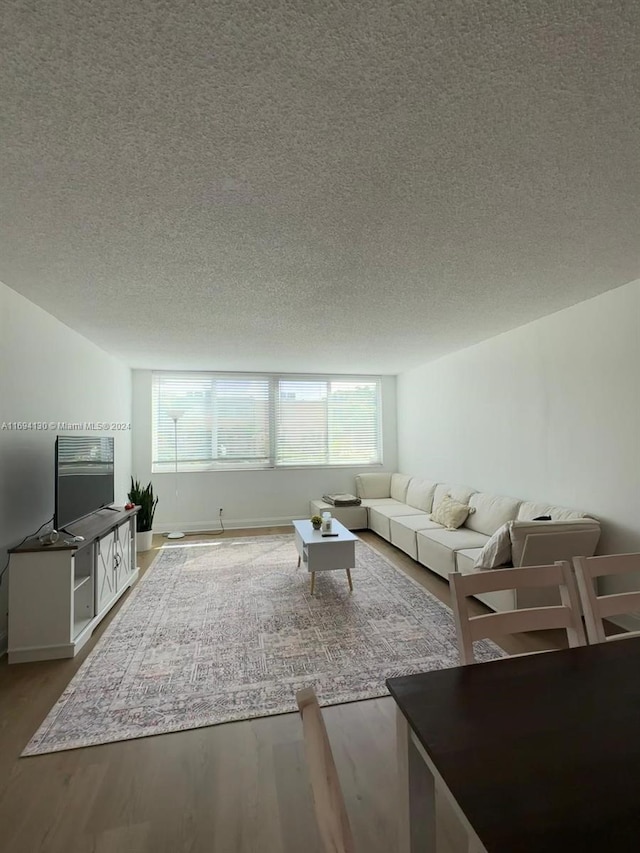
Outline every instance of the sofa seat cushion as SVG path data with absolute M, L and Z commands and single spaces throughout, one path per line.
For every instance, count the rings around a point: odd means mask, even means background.
M 470 529 L 491 536 L 500 528 L 509 521 L 515 520 L 521 501 L 513 498 L 498 496 L 477 492 L 470 497 L 469 503 L 471 507 L 475 508 L 475 512 L 469 515 L 465 525 Z
M 523 501 L 520 505 L 517 516 L 517 521 L 531 521 L 540 516 L 550 515 L 552 521 L 568 521 L 583 518 L 593 518 L 587 513 L 567 508 L 529 501 Z
M 463 527 L 456 530 L 447 530 L 441 528 L 431 530 L 427 529 L 416 531 L 418 561 L 439 574 L 448 579 L 448 574 L 456 570 L 455 551 L 472 548 L 482 548 L 490 537 Z
M 392 475 L 388 472 L 371 472 L 356 475 L 356 495 L 362 499 L 369 498 L 391 498 L 391 481 Z
M 409 505 L 414 507 L 419 510 L 427 513 L 431 512 L 433 505 L 433 500 L 436 484 L 433 482 L 416 478 L 412 478 L 407 490 L 405 501 Z
M 468 574 L 477 572 L 480 569 L 475 568 L 475 562 L 480 555 L 483 549 L 481 548 L 470 548 L 468 549 L 462 549 L 455 552 L 456 570 L 462 574 Z
M 396 525 L 407 527 L 415 532 L 419 530 L 444 530 L 443 526 L 432 520 L 429 514 L 423 513 L 419 513 L 409 516 L 403 516 L 392 519 Z
M 394 517 L 390 518 L 390 539 L 391 543 L 409 555 L 412 559 L 417 560 L 417 552 L 416 531 L 426 529 L 442 529 L 440 525 L 430 519 L 427 513 L 422 513 L 417 515 Z
M 399 504 L 393 505 L 372 506 L 368 511 L 369 515 L 369 528 L 390 542 L 390 519 L 396 517 L 418 515 L 422 515 L 418 510 L 405 504 Z
M 323 512 L 328 512 L 349 530 L 355 530 L 366 529 L 368 526 L 368 512 L 366 508 L 362 506 L 357 506 L 335 507 L 320 499 L 310 500 L 309 511 L 309 515 L 322 515 Z
M 475 597 L 493 610 L 498 612 L 516 609 L 516 596 L 514 590 L 501 590 L 495 592 L 480 594 Z M 481 549 L 477 548 L 465 549 L 456 552 L 456 560 L 457 570 L 462 574 L 468 574 L 480 571 L 482 569 L 474 569 L 474 564 L 480 554 Z

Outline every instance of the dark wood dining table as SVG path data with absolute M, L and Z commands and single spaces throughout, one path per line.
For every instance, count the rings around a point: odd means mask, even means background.
M 431 853 L 436 850 L 435 788 L 447 796 L 469 836 L 469 850 L 490 853 L 592 853 L 623 853 L 640 850 L 640 637 L 388 679 L 386 684 L 397 705 L 400 788 L 401 853 Z

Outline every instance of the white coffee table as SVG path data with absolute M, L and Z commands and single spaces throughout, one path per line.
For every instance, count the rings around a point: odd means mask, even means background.
M 311 573 L 311 594 L 314 594 L 316 571 L 346 570 L 350 591 L 354 591 L 351 575 L 351 568 L 355 567 L 355 543 L 359 538 L 334 518 L 332 518 L 332 533 L 338 534 L 333 536 L 323 536 L 320 530 L 314 530 L 310 520 L 293 520 L 296 547 L 299 555 L 298 560 L 298 566 L 304 561 L 307 571 Z

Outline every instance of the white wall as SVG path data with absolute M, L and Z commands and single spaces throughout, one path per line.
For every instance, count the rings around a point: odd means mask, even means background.
M 2 427 L 11 422 L 91 422 L 102 421 L 131 423 L 131 372 L 129 368 L 0 282 L 0 570 L 6 563 L 6 548 L 16 545 L 54 514 L 54 444 L 56 434 L 65 430 L 13 430 Z M 108 433 L 115 436 L 116 503 L 125 503 L 131 468 L 131 431 Z M 7 573 L 0 588 L 0 644 L 5 639 L 7 603 Z
M 398 379 L 399 466 L 403 472 L 445 481 L 466 483 L 477 489 L 565 505 L 594 513 L 604 523 L 599 553 L 640 551 L 640 280 L 399 376 Z
M 218 508 L 223 507 L 225 527 L 265 526 L 289 523 L 294 517 L 307 517 L 309 500 L 327 493 L 354 492 L 354 476 L 361 468 L 344 468 L 178 473 L 178 497 L 176 501 L 174 474 L 151 474 L 151 371 L 134 370 L 133 375 L 133 474 L 146 484 L 150 479 L 159 498 L 154 528 L 158 532 L 180 529 L 186 531 L 218 529 Z M 383 377 L 382 384 L 384 470 L 397 470 L 395 377 Z

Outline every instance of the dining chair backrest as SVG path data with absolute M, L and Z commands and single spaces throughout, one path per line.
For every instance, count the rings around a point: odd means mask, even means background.
M 640 553 L 623 554 L 588 557 L 574 557 L 574 564 L 585 620 L 589 642 L 593 644 L 613 639 L 621 639 L 640 635 L 640 631 L 633 631 L 615 634 L 608 638 L 605 633 L 603 619 L 640 611 L 640 591 L 629 591 L 603 595 L 597 593 L 597 579 L 601 577 L 637 573 L 640 579 Z
M 573 647 L 587 644 L 582 623 L 579 598 L 570 564 L 566 561 L 559 561 L 552 564 L 532 567 L 483 570 L 466 576 L 456 572 L 449 575 L 460 657 L 463 664 L 475 663 L 473 644 L 476 640 L 497 638 L 516 633 L 554 629 L 565 629 L 569 645 Z M 532 589 L 555 586 L 559 589 L 561 603 L 542 607 L 532 607 L 473 616 L 469 615 L 468 598 L 478 594 L 508 590 Z
M 320 834 L 326 853 L 354 853 L 355 849 L 343 795 L 323 717 L 313 688 L 306 688 L 297 692 L 296 698 L 302 721 L 305 745 L 317 823 Z

